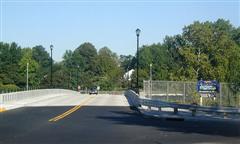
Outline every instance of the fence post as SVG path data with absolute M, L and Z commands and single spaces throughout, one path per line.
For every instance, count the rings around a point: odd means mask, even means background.
M 186 83 L 184 81 L 184 90 L 183 101 L 185 104 L 186 94 Z
M 203 98 L 204 97 L 200 96 L 200 106 L 204 105 L 203 104 Z
M 220 95 L 220 106 L 222 106 L 222 83 L 220 83 L 219 87 L 220 93 L 219 91 Z
M 240 94 L 238 92 L 238 99 L 239 101 L 238 106 L 240 109 Z
M 167 102 L 169 100 L 168 96 L 169 90 L 169 82 L 167 82 L 167 93 L 166 91 L 167 95 Z
M 150 80 L 150 97 L 152 100 L 152 80 Z
M 146 96 L 146 88 L 145 79 L 143 82 L 143 88 L 144 96 Z
M 148 98 L 150 98 L 151 94 L 150 93 L 150 88 L 151 90 L 150 86 L 151 88 L 150 83 L 150 79 L 148 82 Z

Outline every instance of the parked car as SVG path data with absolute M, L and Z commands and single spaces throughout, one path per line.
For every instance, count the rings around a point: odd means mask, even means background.
M 98 92 L 98 91 L 96 87 L 92 87 L 94 88 L 90 88 L 89 92 L 90 96 L 92 94 L 96 94 L 97 96 Z

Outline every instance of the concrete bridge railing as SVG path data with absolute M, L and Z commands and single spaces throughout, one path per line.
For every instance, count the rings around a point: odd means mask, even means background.
M 0 104 L 10 103 L 13 102 L 20 101 L 28 99 L 33 99 L 41 97 L 49 96 L 49 97 L 62 95 L 69 94 L 78 94 L 78 92 L 70 90 L 62 89 L 41 89 L 37 90 L 34 90 L 24 91 L 8 93 L 0 94 Z
M 7 109 L 11 109 L 23 106 L 29 104 L 27 103 L 31 103 L 39 101 L 45 99 L 47 99 L 60 96 L 67 95 L 71 96 L 72 95 L 80 95 L 80 93 L 75 91 L 63 89 L 40 89 L 36 90 L 33 90 L 16 92 L 0 94 L 0 112 L 3 111 L 5 111 Z

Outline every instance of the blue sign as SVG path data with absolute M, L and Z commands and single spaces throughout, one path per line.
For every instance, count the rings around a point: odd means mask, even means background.
M 201 80 L 197 82 L 197 91 L 201 93 L 212 93 L 219 92 L 219 84 L 216 80 L 210 81 L 205 81 Z

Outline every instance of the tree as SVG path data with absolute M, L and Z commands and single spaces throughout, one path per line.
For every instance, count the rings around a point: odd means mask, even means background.
M 237 28 L 232 31 L 232 38 L 236 43 L 237 44 L 240 46 L 240 27 Z
M 95 47 L 90 43 L 87 42 L 82 44 L 76 49 L 75 50 L 73 54 L 73 57 L 77 60 L 76 63 L 77 61 L 76 65 L 82 66 L 80 67 L 85 71 L 90 71 L 94 69 L 94 59 L 95 59 L 97 55 L 97 51 Z
M 32 58 L 37 62 L 38 62 L 39 65 L 43 68 L 48 69 L 50 66 L 50 61 L 51 59 L 49 54 L 45 49 L 43 46 L 39 45 L 32 48 Z
M 45 49 L 43 46 L 39 45 L 32 48 L 32 57 L 39 65 L 39 70 L 37 72 L 37 76 L 36 74 L 40 87 L 46 87 L 51 82 L 46 82 L 46 78 L 48 78 L 49 80 L 51 59 L 49 54 Z
M 39 64 L 33 59 L 32 54 L 32 49 L 28 48 L 26 48 L 22 50 L 23 57 L 21 59 L 19 63 L 19 72 L 21 76 L 21 84 L 26 84 L 26 79 L 27 67 L 27 63 L 29 64 L 28 69 L 29 80 L 27 81 L 29 81 L 29 85 L 32 86 L 39 86 L 40 83 L 37 77 L 37 73 L 39 69 Z
M 57 88 L 69 88 L 76 89 L 75 85 L 73 84 L 70 85 L 73 87 L 70 87 L 69 75 L 68 71 L 64 66 L 62 62 L 57 62 L 59 63 L 55 63 L 53 66 L 53 86 Z
M 204 23 L 197 22 L 185 27 L 182 34 L 183 42 L 178 47 L 177 53 L 178 53 L 181 63 L 178 64 L 179 67 L 177 71 L 175 71 L 175 75 L 181 79 L 192 80 L 201 79 L 210 80 L 215 79 L 219 81 L 227 81 L 228 77 L 229 67 L 229 62 L 231 55 L 231 53 L 234 49 L 235 45 L 233 39 L 232 41 L 231 33 L 233 29 L 232 25 L 230 25 L 228 21 L 220 20 L 213 23 L 211 22 L 202 22 Z
M 153 44 L 149 46 L 144 46 L 140 48 L 139 55 L 139 69 L 141 69 L 141 71 L 145 71 L 146 72 L 142 72 L 143 76 L 148 76 L 145 78 L 149 79 L 150 65 L 151 63 L 152 65 L 153 70 L 152 71 L 153 75 L 153 79 L 162 80 L 160 79 L 164 80 L 168 79 L 169 63 L 170 60 L 168 59 L 170 58 L 167 47 L 163 45 L 159 44 Z
M 234 83 L 240 90 L 240 27 L 235 27 L 228 21 L 221 18 L 214 22 L 201 22 L 197 21 L 189 25 L 184 27 L 181 34 L 170 36 L 166 36 L 162 43 L 141 46 L 139 53 L 139 81 L 141 88 L 143 80 L 149 79 L 149 65 L 152 63 L 153 80 L 168 80 L 195 81 L 199 79 L 210 80 L 217 80 L 221 82 L 227 82 Z M 73 51 L 67 50 L 63 57 L 63 62 L 53 63 L 53 83 L 55 87 L 76 89 L 77 84 L 88 88 L 92 86 L 100 85 L 103 90 L 111 90 L 119 88 L 124 85 L 123 76 L 125 72 L 132 69 L 136 69 L 137 56 L 125 55 L 118 55 L 106 47 L 101 48 L 98 52 L 93 44 L 87 42 L 82 44 Z M 25 87 L 26 83 L 26 66 L 29 62 L 29 84 L 32 86 L 48 87 L 50 83 L 50 56 L 43 46 L 39 45 L 32 48 L 22 48 L 15 43 L 6 43 L 0 42 L 0 87 Z M 136 72 L 132 77 L 134 83 L 136 80 Z
M 21 51 L 21 47 L 20 47 L 15 43 L 14 42 L 10 44 L 5 43 L 1 42 L 0 43 L 0 82 L 2 82 L 4 84 L 18 84 L 19 80 L 19 74 L 15 72 L 17 72 L 19 68 L 18 63 L 22 56 Z
M 125 71 L 125 72 L 130 70 L 133 69 L 134 69 L 134 65 L 135 65 L 133 60 L 134 58 L 134 56 L 130 55 L 120 55 L 120 60 L 119 58 L 121 68 Z
M 117 54 L 112 52 L 109 48 L 105 47 L 104 47 L 99 50 L 98 55 L 96 61 L 96 69 L 97 69 L 96 73 L 100 78 L 97 83 L 105 90 L 111 90 L 115 88 L 120 86 L 120 79 L 122 74 L 121 71 L 118 60 Z

